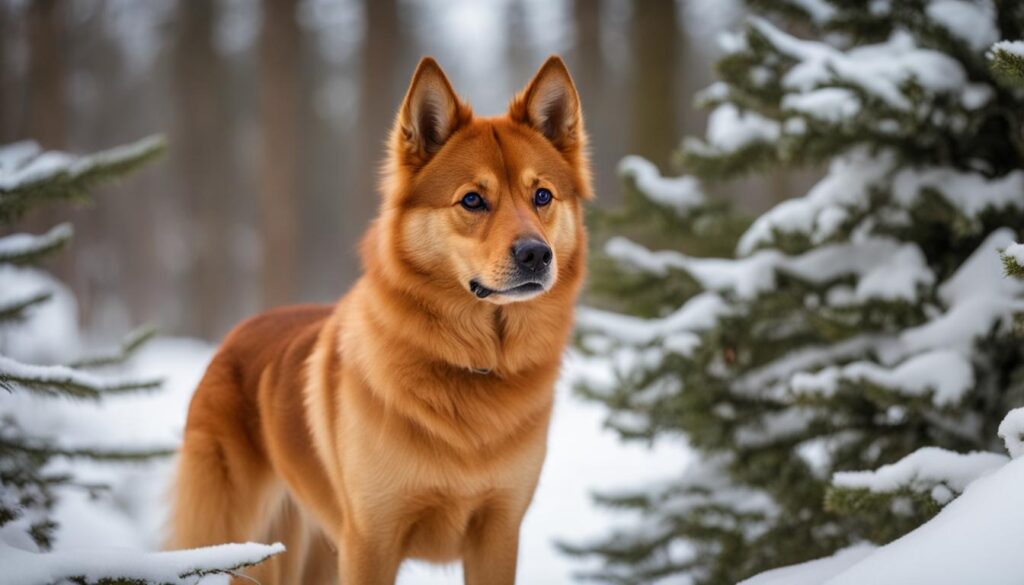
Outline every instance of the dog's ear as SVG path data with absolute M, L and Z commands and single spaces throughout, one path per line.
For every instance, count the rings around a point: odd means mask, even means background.
M 459 99 L 441 68 L 432 57 L 424 57 L 418 65 L 398 114 L 393 133 L 393 143 L 400 163 L 417 168 L 425 164 L 438 151 L 457 129 L 467 123 L 472 116 L 470 108 Z
M 571 158 L 583 148 L 585 140 L 582 117 L 582 112 L 577 91 L 570 75 L 563 61 L 557 56 L 553 55 L 548 58 L 525 88 L 511 101 L 508 115 L 515 121 L 527 124 L 541 133 L 559 150 Z

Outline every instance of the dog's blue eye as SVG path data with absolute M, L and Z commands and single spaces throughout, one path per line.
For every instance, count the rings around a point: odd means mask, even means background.
M 479 210 L 484 208 L 484 201 L 481 195 L 475 192 L 465 194 L 461 201 L 461 205 L 468 210 Z
M 539 188 L 535 193 L 534 198 L 534 202 L 536 206 L 540 207 L 548 205 L 552 199 L 552 195 L 551 191 L 545 188 Z

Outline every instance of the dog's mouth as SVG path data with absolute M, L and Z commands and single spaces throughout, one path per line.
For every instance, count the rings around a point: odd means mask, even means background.
M 522 297 L 533 296 L 545 291 L 545 285 L 539 282 L 526 282 L 510 288 L 501 290 L 488 288 L 476 280 L 471 280 L 469 284 L 470 291 L 478 298 L 483 299 L 495 294 L 510 297 Z

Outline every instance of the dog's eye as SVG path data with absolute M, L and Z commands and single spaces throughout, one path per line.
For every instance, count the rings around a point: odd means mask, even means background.
M 475 211 L 480 210 L 485 208 L 485 204 L 481 195 L 475 192 L 465 194 L 460 203 L 465 209 Z
M 545 188 L 539 188 L 535 193 L 534 198 L 534 202 L 536 206 L 540 207 L 548 205 L 552 199 L 552 195 L 551 191 Z

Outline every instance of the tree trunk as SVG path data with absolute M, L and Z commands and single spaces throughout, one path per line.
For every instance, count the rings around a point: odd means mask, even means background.
M 221 333 L 226 321 L 234 318 L 228 302 L 230 296 L 230 235 L 228 231 L 231 225 L 230 172 L 232 161 L 230 143 L 229 105 L 221 100 L 226 80 L 226 68 L 213 43 L 217 17 L 215 3 L 180 0 L 177 11 L 177 37 L 174 52 L 174 81 L 177 124 L 172 129 L 172 155 L 176 164 L 179 196 L 184 198 L 185 217 L 182 228 L 190 231 L 189 245 L 192 262 L 187 274 L 189 303 L 184 329 L 212 338 Z
M 294 298 L 297 278 L 296 261 L 298 177 L 300 78 L 300 32 L 296 18 L 297 0 L 263 0 L 263 25 L 260 49 L 260 77 L 262 136 L 261 225 L 263 265 L 263 305 L 270 306 L 286 303 Z
M 664 169 L 667 165 L 678 144 L 679 123 L 676 116 L 680 100 L 676 93 L 676 77 L 678 66 L 678 30 L 676 1 L 634 0 L 630 37 L 633 83 L 632 116 L 633 122 L 630 133 L 630 153 L 644 156 Z
M 34 0 L 27 6 L 29 56 L 28 83 L 29 89 L 27 127 L 29 136 L 48 149 L 66 149 L 67 119 L 65 85 L 65 62 L 63 54 L 64 26 L 64 3 L 60 0 Z

